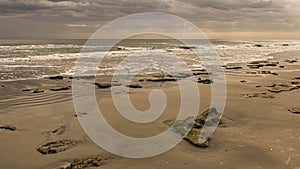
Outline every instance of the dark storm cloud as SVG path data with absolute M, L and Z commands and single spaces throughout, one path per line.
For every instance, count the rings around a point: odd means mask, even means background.
M 37 32 L 42 31 L 51 33 L 52 29 L 60 28 L 62 36 L 67 32 L 71 32 L 77 35 L 88 34 L 92 33 L 95 29 L 105 23 L 129 14 L 143 12 L 164 12 L 174 14 L 185 18 L 191 21 L 197 25 L 202 29 L 212 31 L 295 31 L 300 29 L 299 17 L 300 5 L 298 0 L 217 0 L 119 0 L 0 0 L 0 21 L 1 25 L 0 32 L 0 36 L 12 36 L 16 34 L 31 36 L 37 34 Z

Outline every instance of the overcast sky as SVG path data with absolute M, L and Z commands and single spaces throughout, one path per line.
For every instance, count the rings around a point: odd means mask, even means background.
M 0 0 L 0 39 L 15 38 L 36 38 L 43 39 L 48 38 L 52 39 L 61 38 L 87 38 L 103 25 L 120 17 L 135 13 L 146 12 L 164 12 L 176 15 L 184 18 L 190 21 L 196 25 L 211 38 L 226 39 L 300 39 L 300 0 Z

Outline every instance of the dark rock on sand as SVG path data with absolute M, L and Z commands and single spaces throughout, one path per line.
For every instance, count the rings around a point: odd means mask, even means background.
M 127 87 L 132 88 L 142 88 L 142 86 L 138 84 L 129 84 L 131 85 L 127 85 Z
M 265 64 L 265 66 L 270 66 L 274 67 L 278 65 L 278 63 L 276 62 L 273 62 Z
M 58 75 L 60 76 L 52 76 L 48 77 L 49 79 L 54 80 L 61 80 L 65 77 Z
M 263 45 L 259 44 L 255 44 L 254 47 L 263 47 Z
M 164 77 L 160 78 L 156 78 L 146 79 L 146 81 L 155 82 L 168 82 L 177 81 L 177 79 L 176 78 L 168 77 Z
M 298 81 L 292 81 L 291 83 L 292 85 L 296 85 L 300 84 L 300 82 Z
M 285 68 L 285 66 L 281 65 L 280 64 L 279 68 Z
M 105 82 L 100 82 L 102 83 L 96 82 L 95 85 L 99 88 L 110 88 L 112 86 L 111 83 Z
M 229 65 L 225 66 L 225 69 L 242 69 L 244 67 L 240 66 Z
M 8 125 L 0 125 L 0 129 L 5 130 L 14 131 L 18 129 L 14 126 Z
M 247 71 L 246 74 L 257 74 L 257 71 Z
M 112 158 L 103 156 L 94 156 L 96 157 L 92 157 L 80 159 L 76 159 L 70 162 L 69 162 L 63 166 L 62 166 L 58 169 L 81 169 L 93 167 L 99 167 L 104 165 L 109 162 Z
M 188 46 L 181 46 L 178 48 L 183 49 L 196 49 L 196 47 Z
M 213 80 L 211 79 L 206 79 L 198 78 L 198 81 L 196 82 L 204 84 L 209 84 L 213 83 Z
M 287 110 L 294 114 L 300 114 L 300 108 L 296 107 L 293 107 Z
M 42 154 L 46 155 L 47 154 L 55 154 L 61 152 L 66 151 L 72 148 L 81 143 L 82 143 L 82 141 L 74 140 L 58 140 L 60 141 L 55 141 L 49 142 L 43 145 L 39 148 L 36 150 Z
M 64 86 L 62 87 L 54 87 L 49 89 L 49 90 L 54 91 L 58 91 L 67 90 L 71 89 L 71 86 Z
M 205 71 L 207 70 L 193 70 L 193 75 L 196 75 L 194 76 L 199 75 L 210 75 L 213 73 L 209 72 Z
M 299 77 L 295 77 L 292 79 L 296 80 L 300 80 L 300 76 Z
M 246 80 L 242 80 L 239 82 L 243 83 L 248 82 Z

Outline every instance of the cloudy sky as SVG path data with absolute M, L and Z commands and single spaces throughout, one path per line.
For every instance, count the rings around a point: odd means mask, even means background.
M 120 17 L 135 13 L 146 12 L 163 12 L 173 14 L 184 18 L 192 22 L 197 26 L 211 38 L 226 39 L 300 39 L 300 0 L 0 0 L 0 38 L 3 39 L 37 38 L 41 39 L 72 38 L 87 38 L 94 32 L 102 26 Z

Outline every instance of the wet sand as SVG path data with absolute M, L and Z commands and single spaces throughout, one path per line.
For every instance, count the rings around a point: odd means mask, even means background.
M 299 112 L 300 106 L 299 100 L 300 92 L 300 65 L 290 61 L 299 56 L 299 52 L 290 53 L 290 60 L 281 60 L 276 57 L 266 63 L 252 63 L 265 65 L 251 70 L 247 64 L 237 64 L 239 67 L 225 69 L 227 81 L 227 97 L 225 110 L 223 115 L 225 125 L 217 129 L 209 143 L 209 147 L 204 149 L 195 146 L 184 140 L 172 150 L 158 156 L 144 159 L 132 159 L 120 157 L 105 151 L 92 142 L 84 132 L 77 119 L 72 100 L 72 90 L 68 87 L 72 85 L 72 80 L 67 77 L 63 79 L 44 79 L 4 82 L 0 83 L 1 100 L 0 105 L 0 168 L 21 168 L 25 169 L 46 168 L 52 169 L 61 168 L 91 167 L 107 169 L 118 168 L 134 169 L 139 168 L 159 169 L 176 168 L 188 169 L 201 168 L 267 169 L 272 168 L 285 169 L 300 169 L 300 131 L 299 126 L 300 116 Z M 167 129 L 167 125 L 163 124 L 165 120 L 172 120 L 176 118 L 180 103 L 178 86 L 173 81 L 163 82 L 138 82 L 143 88 L 130 88 L 130 98 L 138 110 L 145 110 L 149 108 L 148 95 L 151 90 L 158 88 L 164 91 L 168 99 L 168 103 L 164 114 L 152 123 L 148 124 L 138 124 L 130 122 L 122 117 L 113 105 L 110 93 L 110 88 L 99 88 L 95 85 L 98 102 L 105 117 L 112 126 L 121 133 L 135 137 L 146 137 L 153 136 Z M 199 114 L 210 107 L 210 84 L 198 83 L 201 98 Z M 276 62 L 275 66 L 265 66 L 266 64 Z M 195 78 L 203 77 L 204 75 L 195 75 Z M 104 81 L 101 77 L 98 81 Z

